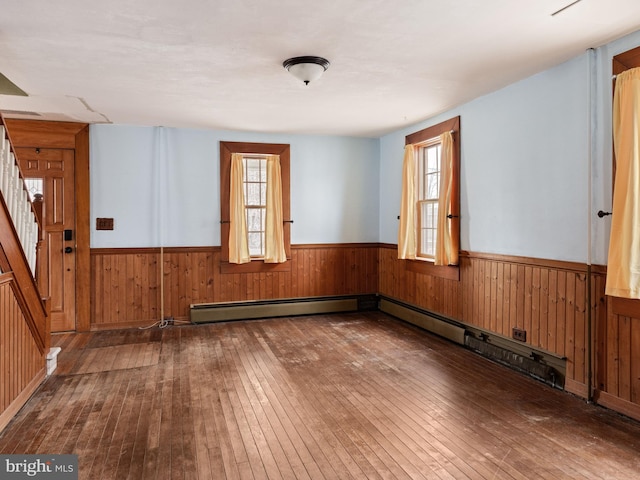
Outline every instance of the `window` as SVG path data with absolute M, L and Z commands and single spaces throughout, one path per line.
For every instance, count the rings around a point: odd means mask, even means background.
M 223 273 L 272 271 L 287 271 L 291 268 L 289 262 L 279 263 L 267 263 L 263 261 L 265 256 L 267 221 L 266 211 L 267 205 L 267 163 L 270 156 L 275 155 L 279 156 L 281 174 L 283 234 L 284 248 L 287 258 L 290 258 L 290 215 L 289 182 L 290 146 L 286 144 L 275 144 L 228 142 L 220 142 L 221 244 L 221 269 Z M 235 153 L 242 156 L 242 193 L 244 201 L 244 212 L 246 220 L 246 232 L 251 262 L 241 264 L 229 263 L 229 245 L 231 213 L 231 196 L 232 158 Z
M 30 201 L 33 202 L 35 201 L 36 195 L 40 195 L 42 197 L 44 190 L 44 178 L 25 178 L 24 180 L 29 196 Z
M 441 141 L 437 138 L 432 139 L 417 147 L 417 181 L 418 185 L 417 198 L 417 215 L 418 221 L 417 232 L 418 236 L 417 249 L 417 257 L 434 259 L 438 219 L 438 207 L 440 188 L 440 171 Z
M 410 269 L 429 269 L 428 273 L 449 278 L 459 278 L 459 273 L 457 268 L 459 244 L 459 170 L 460 148 L 460 117 L 456 117 L 407 136 L 405 140 L 405 159 L 403 169 L 403 186 L 398 245 L 400 259 L 417 260 L 419 262 L 410 262 Z
M 267 173 L 267 160 L 266 156 L 251 155 L 243 155 L 242 159 L 243 163 L 243 188 L 247 226 L 248 244 L 250 256 L 256 259 L 264 258 L 265 252 L 266 203 Z
M 635 106 L 640 100 L 640 90 L 637 85 L 640 78 L 640 47 L 613 56 L 614 89 L 612 111 L 613 165 L 613 193 L 611 215 L 611 221 L 605 292 L 608 296 L 640 300 L 640 276 L 638 272 L 640 265 L 636 253 L 640 236 L 637 229 L 637 213 L 639 205 L 640 184 L 635 173 L 640 166 L 640 148 L 637 141 L 637 128 L 640 117 Z

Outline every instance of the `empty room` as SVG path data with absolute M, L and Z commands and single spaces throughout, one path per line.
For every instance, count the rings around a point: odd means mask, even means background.
M 632 0 L 542 0 L 537 2 L 400 0 L 289 1 L 150 0 L 101 2 L 25 0 L 0 6 L 0 478 L 117 479 L 634 479 L 640 470 L 640 5 Z

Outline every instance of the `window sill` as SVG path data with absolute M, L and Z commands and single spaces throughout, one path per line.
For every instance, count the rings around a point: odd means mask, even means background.
M 417 259 L 415 260 L 406 260 L 406 269 L 411 272 L 443 278 L 450 280 L 459 281 L 460 279 L 460 271 L 458 265 L 447 266 L 435 265 L 432 261 L 428 260 Z
M 236 264 L 223 261 L 220 262 L 220 274 L 227 274 L 252 273 L 283 272 L 291 272 L 291 263 L 289 259 L 283 263 L 265 263 L 261 260 L 256 260 L 242 264 Z

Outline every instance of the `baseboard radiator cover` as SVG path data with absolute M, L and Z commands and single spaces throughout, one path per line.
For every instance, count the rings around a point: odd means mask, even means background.
M 413 307 L 407 304 L 383 297 L 380 297 L 379 309 L 388 314 L 424 329 L 430 332 L 452 341 L 461 345 L 465 345 L 465 331 L 464 327 L 446 319 Z
M 485 357 L 491 360 L 509 367 L 543 382 L 555 388 L 564 389 L 565 375 L 565 360 L 552 358 L 538 353 L 532 349 L 527 349 L 531 352 L 528 356 L 520 352 L 516 352 L 509 348 L 492 342 L 491 338 L 484 336 L 477 338 L 469 331 L 465 337 L 465 344 L 468 348 Z
M 560 389 L 564 388 L 566 365 L 566 358 L 557 356 L 552 353 L 533 348 L 526 344 L 447 318 L 391 298 L 380 297 L 379 304 L 379 310 L 459 344 L 485 357 Z
M 191 304 L 190 309 L 190 322 L 195 323 L 205 323 L 289 316 L 350 312 L 370 310 L 376 304 L 374 295 L 359 295 L 355 296 L 341 296 L 298 298 L 237 302 L 225 302 L 202 304 Z

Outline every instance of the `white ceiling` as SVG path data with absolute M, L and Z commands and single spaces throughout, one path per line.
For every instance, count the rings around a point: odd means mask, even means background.
M 99 0 L 13 0 L 0 3 L 0 72 L 30 95 L 26 97 L 0 95 L 0 109 L 35 112 L 41 117 L 10 114 L 5 116 L 90 122 L 275 132 L 376 136 L 416 122 L 558 64 L 640 28 L 640 0 L 583 0 L 554 16 L 550 15 L 575 0 Z M 318 81 L 305 86 L 282 68 L 284 59 L 302 55 L 324 56 L 332 65 Z

